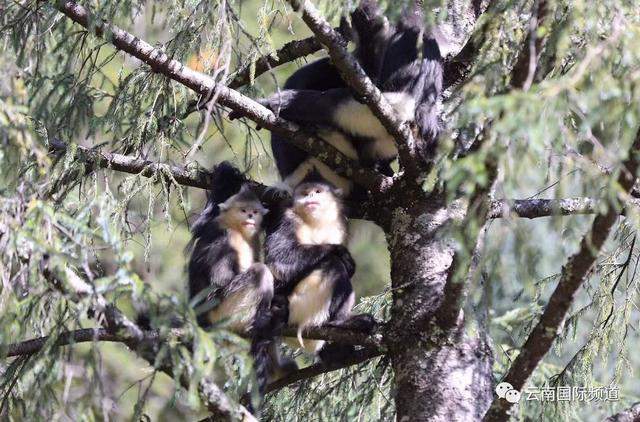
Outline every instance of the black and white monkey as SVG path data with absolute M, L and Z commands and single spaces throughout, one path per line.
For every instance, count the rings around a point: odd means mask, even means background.
M 425 157 L 433 152 L 439 131 L 439 122 L 437 114 L 437 102 L 442 90 L 442 59 L 436 38 L 425 29 L 423 16 L 419 6 L 414 6 L 403 14 L 397 25 L 391 25 L 384 16 L 376 0 L 362 0 L 351 16 L 356 48 L 354 54 L 366 73 L 382 92 L 401 120 L 412 122 L 419 139 L 419 148 Z M 354 96 L 327 57 L 313 62 L 294 72 L 286 82 L 283 90 L 260 102 L 287 120 L 313 127 L 321 137 L 347 156 L 388 175 L 393 173 L 390 164 L 398 155 L 393 139 L 367 106 Z M 343 190 L 347 197 L 352 196 L 352 183 L 334 172 L 324 164 L 291 144 L 286 139 L 274 134 L 271 141 L 273 154 L 281 177 L 289 188 L 296 187 L 311 171 L 317 171 L 329 182 Z
M 324 341 L 302 341 L 302 333 L 305 327 L 329 324 L 342 325 L 365 330 L 373 328 L 374 319 L 367 315 L 351 316 L 355 299 L 351 279 L 355 271 L 355 264 L 345 245 L 347 238 L 347 226 L 338 191 L 326 182 L 317 180 L 318 175 L 312 174 L 308 179 L 316 177 L 316 181 L 306 181 L 295 188 L 291 206 L 281 213 L 279 221 L 267 235 L 265 247 L 266 254 L 265 259 L 275 278 L 275 301 L 284 300 L 289 313 L 285 317 L 289 326 L 297 327 L 298 343 L 308 352 L 320 354 L 321 359 L 326 360 L 322 352 Z
M 190 243 L 191 255 L 188 265 L 189 283 L 189 297 L 196 302 L 206 302 L 200 306 L 208 309 L 198 315 L 198 322 L 204 326 L 224 322 L 232 330 L 249 333 L 252 339 L 251 352 L 254 358 L 259 388 L 262 394 L 268 379 L 290 362 L 285 363 L 281 361 L 272 333 L 272 318 L 270 308 L 274 290 L 273 276 L 267 266 L 259 262 L 259 238 L 263 216 L 267 212 L 254 192 L 246 185 L 242 184 L 244 179 L 238 170 L 224 161 L 216 167 L 213 174 L 213 189 L 209 192 L 206 206 L 192 228 L 193 237 Z M 206 305 L 213 302 L 213 307 Z

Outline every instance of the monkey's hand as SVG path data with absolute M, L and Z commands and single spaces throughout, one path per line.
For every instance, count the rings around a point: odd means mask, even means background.
M 271 304 L 271 309 L 273 329 L 276 333 L 277 332 L 282 329 L 287 324 L 288 320 L 288 298 L 283 295 L 276 294 L 272 299 Z
M 353 330 L 358 331 L 369 334 L 373 333 L 378 324 L 378 323 L 372 315 L 365 313 L 363 314 L 352 315 L 345 320 L 340 322 L 335 325 L 339 327 Z
M 231 110 L 228 115 L 228 119 L 232 121 L 241 118 L 246 117 L 248 114 L 243 110 Z M 255 101 L 263 106 L 269 108 L 270 110 L 274 110 L 271 106 L 272 101 L 269 99 L 256 99 Z M 255 129 L 259 130 L 262 128 L 258 123 Z
M 354 275 L 356 267 L 355 261 L 353 260 L 352 256 L 347 248 L 342 245 L 336 245 L 334 253 L 338 258 L 343 265 L 350 279 Z

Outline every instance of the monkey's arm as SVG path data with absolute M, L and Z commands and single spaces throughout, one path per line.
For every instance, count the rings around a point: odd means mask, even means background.
M 335 112 L 337 107 L 349 101 L 355 101 L 348 88 L 337 88 L 324 91 L 314 90 L 308 90 L 286 89 L 274 94 L 268 98 L 255 100 L 283 118 L 298 123 L 312 124 L 324 126 L 335 125 Z M 245 116 L 241 111 L 233 111 L 228 115 L 231 120 Z
M 196 243 L 190 259 L 188 268 L 189 276 L 189 295 L 191 299 L 204 289 L 209 289 L 210 293 L 204 299 L 216 298 L 221 299 L 222 290 L 235 277 L 238 272 L 237 267 L 237 260 L 233 251 L 229 246 L 225 236 L 221 236 L 209 243 L 201 242 Z
M 330 125 L 335 123 L 334 114 L 337 107 L 353 99 L 353 98 L 348 88 L 337 88 L 324 91 L 287 89 L 279 92 L 272 95 L 268 98 L 259 100 L 259 102 L 285 119 L 300 123 L 307 123 L 321 125 Z

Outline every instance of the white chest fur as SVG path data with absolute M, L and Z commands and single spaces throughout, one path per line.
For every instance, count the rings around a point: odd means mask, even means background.
M 302 340 L 302 333 L 305 327 L 323 325 L 329 318 L 329 311 L 334 287 L 332 278 L 326 278 L 321 270 L 315 270 L 297 284 L 296 288 L 289 296 L 289 325 L 298 327 L 297 334 L 298 342 L 307 352 L 316 353 L 322 346 L 325 341 Z M 296 222 L 296 235 L 300 243 L 307 245 L 330 244 L 344 244 L 347 234 L 345 224 L 340 220 L 336 208 L 335 213 L 329 212 L 326 221 L 318 222 L 314 225 L 308 224 L 298 218 Z M 297 344 L 288 341 L 293 348 Z
M 307 222 L 295 214 L 294 219 L 296 226 L 296 233 L 297 239 L 301 244 L 306 245 L 333 244 L 342 244 L 346 241 L 347 233 L 345 224 L 339 217 L 340 213 L 337 207 L 325 210 L 323 218 L 313 222 L 313 224 Z
M 297 231 L 298 241 L 302 244 L 307 245 L 330 244 L 341 244 L 345 241 L 346 235 L 344 227 L 340 224 L 334 224 L 322 227 L 317 227 L 302 223 L 301 223 Z
M 254 251 L 252 246 L 238 231 L 229 230 L 228 233 L 229 238 L 229 242 L 232 248 L 236 251 L 238 259 L 239 269 L 242 272 L 246 271 L 254 262 L 255 258 L 254 255 Z

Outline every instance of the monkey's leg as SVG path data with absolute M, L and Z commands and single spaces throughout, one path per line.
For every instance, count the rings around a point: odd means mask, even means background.
M 209 312 L 208 317 L 211 324 L 225 319 L 229 320 L 228 327 L 233 330 L 238 331 L 252 330 L 257 317 L 259 326 L 271 318 L 263 316 L 259 309 L 268 309 L 273 295 L 273 276 L 264 264 L 255 263 L 248 270 L 236 276 L 225 286 L 221 290 L 222 301 L 218 306 Z
M 366 314 L 356 315 L 350 315 L 355 301 L 355 297 L 349 277 L 344 271 L 342 275 L 336 278 L 330 308 L 330 319 L 325 325 L 352 329 L 362 331 L 370 332 L 374 328 L 376 323 L 374 318 L 370 315 Z M 349 345 L 334 343 L 325 343 L 318 355 L 323 362 L 327 363 L 340 362 L 349 357 L 355 349 L 354 345 Z
M 278 379 L 283 377 L 297 370 L 298 367 L 294 359 L 287 357 L 283 357 L 280 352 L 280 348 L 278 346 L 277 338 L 276 341 L 273 341 L 269 350 L 270 359 L 273 363 L 273 367 L 270 376 L 270 380 Z

